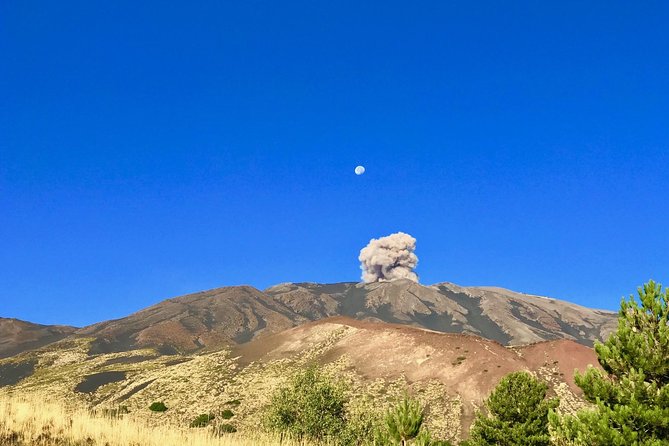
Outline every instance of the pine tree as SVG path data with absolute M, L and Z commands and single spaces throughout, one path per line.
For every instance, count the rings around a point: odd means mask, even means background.
M 405 397 L 397 406 L 389 411 L 385 418 L 385 423 L 389 437 L 403 446 L 410 440 L 418 436 L 423 422 L 424 414 L 422 407 L 418 401 Z
M 662 291 L 662 286 L 651 281 L 638 289 L 638 303 L 632 295 L 627 302 L 623 297 L 619 313 L 617 330 L 603 343 L 596 343 L 595 348 L 599 361 L 606 374 L 591 366 L 583 375 L 576 373 L 575 382 L 582 389 L 587 400 L 594 404 L 594 408 L 581 411 L 575 416 L 561 417 L 554 413 L 549 416 L 557 445 L 610 446 L 654 446 L 669 445 L 669 290 Z
M 378 446 L 451 446 L 451 443 L 447 441 L 434 439 L 428 429 L 423 423 L 424 419 L 424 411 L 420 402 L 406 395 L 396 406 L 389 409 L 384 418 L 382 425 L 378 426 L 375 432 L 373 444 Z
M 486 446 L 490 445 L 509 446 L 542 446 L 550 444 L 550 437 L 548 427 L 548 416 L 549 410 L 556 407 L 558 403 L 557 399 L 546 400 L 547 385 L 526 372 L 514 372 L 503 378 L 485 403 L 488 413 L 487 417 L 480 411 L 470 431 L 470 439 L 463 443 L 469 446 Z

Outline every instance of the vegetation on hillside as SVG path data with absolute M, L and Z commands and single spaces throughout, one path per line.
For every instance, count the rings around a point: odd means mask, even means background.
M 449 443 L 435 441 L 423 425 L 424 411 L 419 401 L 406 396 L 384 414 L 372 408 L 365 412 L 351 410 L 350 402 L 342 383 L 334 381 L 315 366 L 311 366 L 304 370 L 297 372 L 287 384 L 276 391 L 267 410 L 265 417 L 265 425 L 269 430 L 297 440 L 306 440 L 344 446 L 361 445 L 388 445 L 445 446 Z
M 115 416 L 100 416 L 83 409 L 67 410 L 60 404 L 47 401 L 45 395 L 34 395 L 30 397 L 14 397 L 0 396 L 0 445 L 7 446 L 204 446 L 310 446 L 306 443 L 291 441 L 274 436 L 261 433 L 227 434 L 220 436 L 214 435 L 212 431 L 203 429 L 181 429 L 166 425 L 158 425 L 135 419 L 131 415 Z
M 608 340 L 595 346 L 599 361 L 607 374 L 591 366 L 584 375 L 576 373 L 576 381 L 595 408 L 580 411 L 576 416 L 561 415 L 554 411 L 558 406 L 558 398 L 547 399 L 548 385 L 526 372 L 514 372 L 503 378 L 485 403 L 486 411 L 478 413 L 470 432 L 470 438 L 461 444 L 468 446 L 547 446 L 551 445 L 606 446 L 660 446 L 669 444 L 669 291 L 651 281 L 639 289 L 639 303 L 632 297 L 621 305 L 618 329 Z M 422 429 L 424 412 L 419 402 L 406 397 L 380 421 L 378 417 L 369 416 L 374 428 L 364 433 L 374 432 L 373 439 L 360 433 L 347 436 L 346 400 L 340 388 L 323 378 L 316 369 L 310 369 L 293 380 L 291 386 L 281 389 L 273 400 L 270 410 L 276 421 L 272 426 L 277 431 L 298 433 L 298 438 L 327 439 L 337 444 L 416 445 L 435 445 L 427 429 Z M 324 424 L 313 423 L 319 413 L 323 416 Z

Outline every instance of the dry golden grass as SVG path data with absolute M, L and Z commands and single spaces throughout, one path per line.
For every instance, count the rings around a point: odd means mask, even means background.
M 182 429 L 165 426 L 152 426 L 145 421 L 133 419 L 130 415 L 119 418 L 96 416 L 85 410 L 80 409 L 72 411 L 65 410 L 63 406 L 44 397 L 36 395 L 16 397 L 0 396 L 0 445 L 33 446 L 169 446 L 258 446 L 263 445 L 308 446 L 307 443 L 292 442 L 261 434 L 250 436 L 246 434 L 225 434 L 219 437 L 213 435 L 211 431 L 206 429 Z

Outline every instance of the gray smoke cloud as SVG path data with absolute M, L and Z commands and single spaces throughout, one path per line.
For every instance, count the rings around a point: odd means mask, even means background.
M 399 279 L 408 279 L 418 283 L 418 276 L 413 271 L 419 260 L 414 253 L 416 245 L 416 239 L 408 234 L 399 232 L 377 239 L 372 239 L 367 246 L 360 251 L 359 259 L 361 263 L 362 275 L 362 280 L 367 283 L 389 281 Z

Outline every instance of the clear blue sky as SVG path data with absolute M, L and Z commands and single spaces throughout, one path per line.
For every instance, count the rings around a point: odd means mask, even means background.
M 5 0 L 0 7 L 0 316 L 50 323 L 82 325 L 127 314 L 168 297 L 224 285 L 249 284 L 262 288 L 284 281 L 338 282 L 359 280 L 358 252 L 371 238 L 402 230 L 417 237 L 421 283 L 449 281 L 464 285 L 494 285 L 561 298 L 591 306 L 616 310 L 622 297 L 650 278 L 669 283 L 669 10 L 667 1 L 446 2 L 214 1 L 208 2 L 42 1 Z M 358 178 L 352 172 L 359 163 L 368 171 Z

